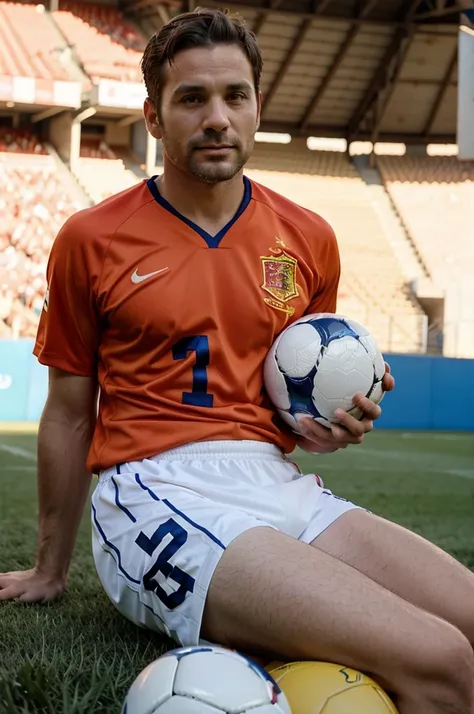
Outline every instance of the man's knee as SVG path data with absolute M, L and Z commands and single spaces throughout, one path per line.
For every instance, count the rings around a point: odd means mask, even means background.
M 439 620 L 435 642 L 430 638 L 424 642 L 420 641 L 420 650 L 406 667 L 402 675 L 404 682 L 403 691 L 409 692 L 414 691 L 425 697 L 427 702 L 433 701 L 444 702 L 452 707 L 453 712 L 464 712 L 471 713 L 474 702 L 474 653 L 471 645 L 465 636 L 456 628 L 443 620 Z

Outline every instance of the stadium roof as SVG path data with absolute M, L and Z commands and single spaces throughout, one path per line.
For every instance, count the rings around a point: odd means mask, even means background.
M 455 142 L 456 133 L 457 99 L 457 42 L 460 12 L 466 7 L 466 0 L 231 0 L 203 0 L 199 5 L 209 7 L 226 7 L 241 14 L 257 35 L 265 58 L 262 85 L 264 100 L 261 131 L 283 132 L 298 136 L 344 137 L 349 140 L 402 141 L 408 143 Z M 156 28 L 177 13 L 194 8 L 198 4 L 192 0 L 159 2 L 155 0 L 122 0 L 120 7 Z

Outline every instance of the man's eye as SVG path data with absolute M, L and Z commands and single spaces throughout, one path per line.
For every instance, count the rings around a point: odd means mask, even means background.
M 182 103 L 189 104 L 193 104 L 198 103 L 202 101 L 201 97 L 197 95 L 190 95 L 182 98 Z
M 228 100 L 235 103 L 236 102 L 240 102 L 246 99 L 246 95 L 242 93 L 238 92 L 229 95 Z

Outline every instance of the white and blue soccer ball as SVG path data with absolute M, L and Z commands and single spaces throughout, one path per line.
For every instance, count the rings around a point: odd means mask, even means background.
M 151 663 L 140 673 L 129 689 L 121 714 L 292 714 L 284 694 L 270 675 L 247 657 L 228 649 L 214 646 L 173 649 Z
M 339 407 L 359 419 L 363 416 L 361 410 L 353 404 L 353 396 L 360 391 L 375 403 L 379 403 L 384 395 L 382 380 L 385 370 L 384 359 L 373 337 L 362 325 L 343 316 L 330 313 L 319 313 L 305 316 L 294 322 L 279 335 L 269 352 L 264 365 L 264 380 L 267 393 L 283 420 L 299 433 L 298 418 L 310 416 L 317 422 L 326 427 L 338 422 L 335 412 Z

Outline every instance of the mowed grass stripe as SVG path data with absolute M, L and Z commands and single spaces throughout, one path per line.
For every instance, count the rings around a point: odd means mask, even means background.
M 24 448 L 0 442 L 0 450 L 8 454 L 22 458 L 27 460 L 36 462 L 37 458 L 35 453 Z

